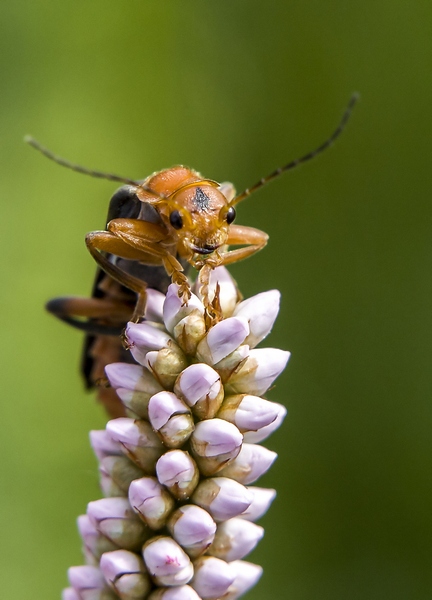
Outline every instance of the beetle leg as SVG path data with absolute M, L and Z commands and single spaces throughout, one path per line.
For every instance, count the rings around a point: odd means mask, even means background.
M 248 257 L 254 254 L 263 248 L 267 244 L 268 236 L 265 232 L 251 227 L 243 226 L 231 225 L 226 243 L 228 245 L 245 245 L 244 247 L 220 253 L 221 259 L 220 265 L 226 265 L 231 264 Z
M 109 233 L 111 232 L 125 243 L 149 256 L 152 256 L 154 261 L 158 260 L 158 264 L 163 264 L 167 273 L 171 278 L 173 283 L 179 285 L 179 297 L 181 298 L 186 305 L 191 296 L 190 284 L 187 278 L 183 272 L 183 266 L 168 249 L 162 246 L 159 242 L 167 242 L 167 236 L 165 231 L 158 225 L 141 220 L 127 219 L 115 219 L 108 224 Z M 143 263 L 146 260 L 141 259 Z

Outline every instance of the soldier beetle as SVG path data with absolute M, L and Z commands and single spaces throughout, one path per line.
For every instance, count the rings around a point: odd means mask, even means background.
M 86 245 L 99 267 L 91 298 L 57 298 L 47 304 L 48 310 L 63 320 L 87 333 L 82 370 L 88 387 L 92 387 L 103 375 L 103 367 L 110 362 L 127 359 L 118 337 L 128 320 L 139 321 L 144 315 L 147 286 L 164 292 L 171 281 L 179 286 L 179 296 L 186 304 L 191 296 L 190 284 L 185 271 L 189 265 L 197 269 L 201 292 L 209 325 L 220 318 L 217 294 L 211 301 L 208 288 L 211 270 L 218 266 L 231 264 L 253 255 L 267 245 L 268 235 L 259 229 L 233 224 L 236 215 L 235 206 L 274 179 L 314 158 L 332 145 L 342 132 L 358 99 L 356 93 L 351 99 L 338 126 L 330 137 L 314 150 L 276 170 L 239 194 L 231 183 L 220 183 L 202 177 L 198 172 L 183 166 L 177 166 L 154 173 L 142 182 L 85 168 L 71 163 L 55 155 L 30 137 L 25 138 L 28 143 L 54 162 L 80 173 L 125 184 L 114 195 L 111 201 L 105 230 L 87 233 Z M 112 416 L 119 416 L 122 411 L 111 390 L 105 390 L 103 401 Z

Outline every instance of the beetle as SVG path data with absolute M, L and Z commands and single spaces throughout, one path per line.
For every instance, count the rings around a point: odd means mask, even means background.
M 93 171 L 71 163 L 55 155 L 29 136 L 25 140 L 47 157 L 61 165 L 84 174 L 119 182 L 125 184 L 112 196 L 105 230 L 92 232 L 86 235 L 86 245 L 99 267 L 94 285 L 92 298 L 57 298 L 47 304 L 48 310 L 63 320 L 87 333 L 82 368 L 87 387 L 93 387 L 103 375 L 104 365 L 128 358 L 118 338 L 127 321 L 140 321 L 144 315 L 148 286 L 165 292 L 171 281 L 178 285 L 180 297 L 185 305 L 192 295 L 186 271 L 189 266 L 196 267 L 208 325 L 220 319 L 217 294 L 210 300 L 209 291 L 210 272 L 217 266 L 228 265 L 253 255 L 266 245 L 268 238 L 266 233 L 255 228 L 232 224 L 236 216 L 235 206 L 272 180 L 312 159 L 331 146 L 343 131 L 359 96 L 353 94 L 339 124 L 330 137 L 314 150 L 274 171 L 237 195 L 233 185 L 204 178 L 195 170 L 182 166 L 177 166 L 154 173 L 142 182 L 103 172 Z M 99 393 L 111 416 L 118 416 L 122 412 L 112 390 L 108 389 Z M 242 246 L 233 250 L 230 246 Z

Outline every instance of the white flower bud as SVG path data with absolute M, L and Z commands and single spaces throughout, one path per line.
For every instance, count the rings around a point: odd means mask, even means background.
M 123 452 L 146 473 L 150 474 L 154 473 L 156 463 L 158 459 L 164 451 L 164 447 L 148 422 L 141 420 L 135 420 L 128 418 L 119 418 L 111 420 L 107 423 L 106 428 L 109 434 L 115 441 L 120 442 Z
M 192 497 L 192 501 L 208 511 L 216 522 L 220 522 L 239 515 L 245 512 L 248 508 L 254 497 L 251 491 L 242 485 L 229 478 L 221 477 L 216 477 L 204 480 L 199 484 Z
M 222 419 L 214 418 L 197 423 L 190 440 L 191 450 L 200 469 L 201 473 L 206 476 L 213 475 L 236 457 L 240 451 L 243 437 L 237 427 L 231 423 Z
M 151 587 L 151 583 L 143 561 L 139 555 L 123 550 L 117 550 L 103 555 L 100 562 L 100 567 L 106 581 L 115 591 L 121 600 L 142 600 L 148 593 Z
M 201 363 L 197 363 L 189 366 L 181 373 L 175 383 L 174 391 L 178 396 L 184 400 L 198 419 L 208 419 L 213 418 L 219 409 L 223 399 L 224 392 L 220 377 L 218 373 L 208 365 Z
M 187 452 L 180 450 L 171 450 L 161 456 L 156 465 L 156 472 L 159 483 L 165 486 L 176 499 L 181 500 L 185 500 L 189 498 L 198 484 L 199 478 L 199 472 L 196 463 Z
M 62 594 L 62 600 L 81 600 L 81 598 L 79 594 L 74 588 L 71 587 L 63 589 Z
M 115 389 L 122 388 L 138 392 L 149 393 L 152 395 L 160 391 L 161 387 L 148 370 L 139 365 L 124 363 L 111 363 L 104 368 L 111 385 Z
M 243 444 L 240 452 L 237 458 L 219 472 L 219 475 L 231 478 L 245 485 L 253 483 L 270 468 L 277 457 L 276 453 L 262 446 L 254 444 Z
M 156 530 L 162 528 L 165 524 L 168 517 L 174 506 L 174 500 L 171 496 L 159 483 L 156 478 L 150 477 L 146 477 L 136 480 L 131 483 L 129 490 L 129 502 L 133 509 L 150 528 Z
M 264 529 L 257 525 L 244 519 L 234 518 L 219 524 L 213 543 L 208 552 L 208 554 L 229 562 L 243 558 L 253 550 L 264 534 Z
M 217 415 L 219 418 L 224 419 L 236 425 L 242 433 L 249 431 L 256 431 L 272 423 L 277 417 L 280 411 L 279 405 L 259 397 L 247 394 L 239 394 L 226 397 Z
M 252 495 L 252 500 L 250 505 L 245 511 L 238 515 L 241 518 L 251 521 L 255 521 L 261 518 L 265 514 L 276 496 L 276 490 L 256 487 L 255 486 L 246 488 Z
M 117 441 L 113 440 L 112 438 L 106 430 L 92 430 L 89 434 L 90 438 L 90 442 L 93 450 L 97 458 L 101 461 L 105 456 L 118 455 L 122 455 L 122 449 L 121 444 Z
M 197 593 L 188 585 L 185 585 L 168 588 L 159 588 L 154 591 L 148 598 L 148 600 L 201 600 Z
M 145 361 L 147 352 L 176 346 L 174 340 L 164 331 L 148 323 L 134 323 L 128 322 L 125 335 L 132 355 L 141 365 L 145 365 Z
M 269 334 L 279 311 L 280 299 L 280 292 L 277 290 L 271 290 L 256 295 L 239 303 L 234 310 L 233 316 L 240 316 L 247 319 L 250 329 L 250 333 L 246 338 L 244 343 L 253 348 Z
M 68 570 L 68 578 L 71 585 L 79 594 L 80 600 L 93 600 L 93 598 L 97 600 L 110 600 L 114 597 L 109 589 L 102 573 L 99 568 L 85 565 L 87 566 L 80 566 L 70 567 Z
M 171 284 L 168 288 L 163 310 L 163 315 L 164 321 L 167 331 L 173 333 L 176 326 L 180 321 L 192 313 L 197 311 L 201 314 L 204 314 L 204 307 L 202 303 L 195 294 L 192 294 L 187 304 L 183 306 L 183 302 L 181 298 L 179 298 L 178 291 L 179 289 L 177 285 Z
M 165 445 L 171 448 L 177 448 L 183 445 L 190 436 L 194 428 L 194 425 L 190 410 L 185 403 L 174 394 L 170 392 L 163 391 L 155 395 L 150 399 L 148 409 L 150 422 L 153 428 L 159 435 Z
M 240 369 L 231 376 L 227 382 L 226 393 L 234 394 L 239 393 L 247 393 L 259 396 L 266 392 L 273 382 L 284 369 L 290 356 L 290 353 L 279 349 L 272 348 L 252 349 L 248 357 Z
M 241 345 L 222 360 L 214 366 L 220 376 L 223 383 L 226 383 L 230 378 L 235 373 L 239 370 L 246 360 L 249 355 L 250 349 L 248 345 Z
M 100 558 L 103 553 L 117 549 L 118 546 L 104 536 L 99 532 L 91 521 L 88 515 L 80 515 L 77 520 L 78 529 L 84 545 L 84 550 L 87 558 L 90 559 L 93 566 L 98 566 Z
M 249 333 L 249 326 L 245 319 L 238 317 L 233 317 L 221 321 L 212 327 L 202 341 L 198 344 L 197 351 L 197 358 L 202 361 L 208 364 L 213 365 L 219 362 L 240 346 Z
M 215 294 L 216 286 L 219 285 L 219 300 L 224 317 L 226 318 L 231 316 L 236 305 L 240 297 L 235 281 L 230 274 L 226 267 L 220 266 L 211 271 L 209 289 L 209 299 L 213 300 Z M 199 281 L 197 282 L 197 287 L 200 288 Z
M 146 355 L 144 362 L 144 364 L 151 372 L 161 385 L 163 389 L 172 389 L 176 379 L 182 370 L 186 368 L 188 363 L 184 354 L 177 345 L 173 347 L 164 348 L 158 351 L 149 351 Z
M 168 529 L 173 537 L 182 548 L 187 552 L 190 557 L 195 558 L 203 554 L 212 543 L 216 532 L 216 525 L 208 512 L 196 505 L 186 505 L 176 510 L 170 517 L 167 524 Z
M 119 547 L 122 547 L 127 550 L 138 550 L 149 536 L 150 533 L 148 529 L 134 513 L 126 498 L 104 498 L 89 503 L 87 507 L 87 514 L 97 530 L 103 535 Z
M 191 585 L 203 600 L 216 600 L 222 597 L 227 591 L 235 578 L 235 571 L 231 568 L 229 564 L 222 560 L 211 556 L 205 556 L 198 559 L 194 562 L 194 568 L 195 572 Z
M 163 308 L 165 300 L 165 295 L 157 290 L 151 288 L 147 288 L 146 291 L 147 299 L 145 311 L 145 320 L 147 321 L 161 323 L 163 322 Z
M 268 437 L 280 426 L 284 419 L 287 413 L 287 409 L 281 404 L 277 404 L 279 410 L 276 418 L 273 422 L 266 426 L 256 431 L 250 431 L 244 433 L 244 442 L 253 443 L 258 443 L 264 440 Z
M 236 575 L 233 583 L 228 590 L 223 600 L 236 600 L 256 585 L 262 575 L 263 570 L 262 567 L 245 561 L 238 560 L 230 563 L 231 568 L 235 571 Z
M 110 479 L 120 491 L 120 496 L 127 495 L 130 483 L 134 480 L 143 476 L 144 472 L 128 458 L 123 455 L 121 456 L 109 456 L 102 459 L 100 463 L 99 470 L 101 475 L 107 481 Z
M 192 578 L 194 571 L 193 566 L 188 556 L 174 540 L 170 537 L 160 536 L 150 540 L 143 546 L 143 556 L 146 566 L 156 585 L 163 586 L 180 586 L 189 582 Z
M 174 329 L 174 336 L 178 344 L 185 354 L 190 356 L 195 355 L 198 344 L 206 334 L 206 326 L 204 317 L 202 313 L 196 309 L 186 317 L 177 323 Z

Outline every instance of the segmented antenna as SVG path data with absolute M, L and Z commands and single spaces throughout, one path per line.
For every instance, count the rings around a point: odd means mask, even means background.
M 349 102 L 341 120 L 338 126 L 330 137 L 323 143 L 319 147 L 300 158 L 292 161 L 284 166 L 280 167 L 267 176 L 263 178 L 251 187 L 245 190 L 234 198 L 230 204 L 233 205 L 243 200 L 262 187 L 282 174 L 295 168 L 311 160 L 333 145 L 333 144 L 343 131 L 351 115 L 353 109 L 359 98 L 359 94 L 355 93 L 352 96 Z
M 58 156 L 43 146 L 31 136 L 25 136 L 24 141 L 40 152 L 49 159 L 60 165 L 76 172 L 94 177 L 127 184 L 135 186 L 140 186 L 139 182 L 131 179 L 118 176 L 114 174 L 102 172 L 85 168 L 85 167 L 70 162 Z

